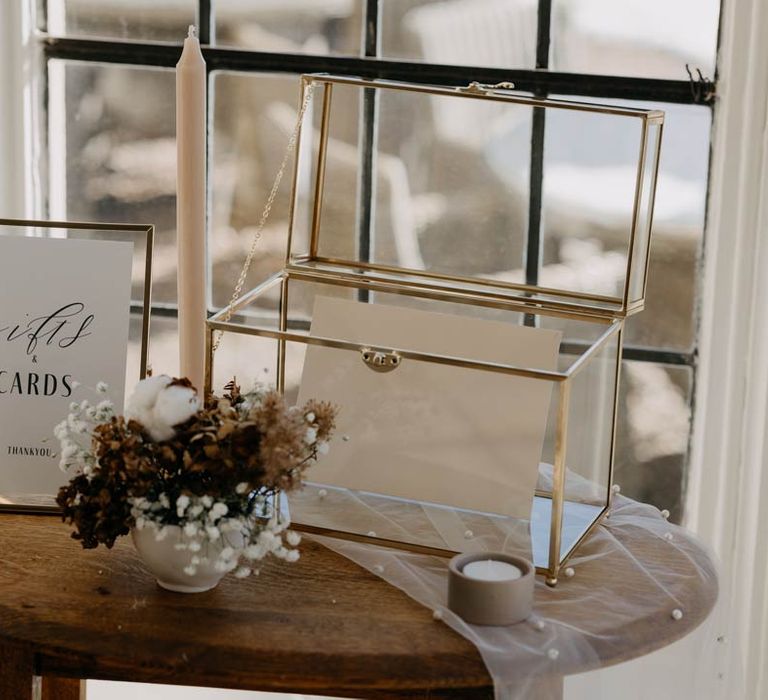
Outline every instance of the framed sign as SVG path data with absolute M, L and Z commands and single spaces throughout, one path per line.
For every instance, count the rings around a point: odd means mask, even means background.
M 127 387 L 146 376 L 151 298 L 151 272 L 154 226 L 148 225 L 86 223 L 0 219 L 0 278 L 3 292 L 0 296 L 0 511 L 31 512 L 56 512 L 55 495 L 68 478 L 59 468 L 58 442 L 53 435 L 54 426 L 67 416 L 72 401 L 109 399 L 121 410 Z M 106 395 L 95 390 L 101 383 L 106 384 Z

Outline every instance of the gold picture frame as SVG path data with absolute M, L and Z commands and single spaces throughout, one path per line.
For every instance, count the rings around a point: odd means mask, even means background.
M 130 317 L 139 316 L 137 329 L 129 330 L 129 344 L 133 341 L 138 341 L 138 377 L 125 377 L 130 382 L 146 377 L 148 370 L 148 354 L 151 306 L 152 266 L 154 239 L 154 225 L 146 224 L 108 223 L 6 218 L 0 218 L 0 236 L 52 238 L 129 242 L 134 244 L 130 300 Z M 0 493 L 0 513 L 53 514 L 61 513 L 55 502 L 53 493 Z

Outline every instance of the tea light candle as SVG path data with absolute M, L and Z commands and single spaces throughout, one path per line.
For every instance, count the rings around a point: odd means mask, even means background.
M 468 623 L 474 624 L 500 626 L 514 624 L 527 618 L 532 612 L 534 591 L 534 567 L 528 560 L 501 553 L 473 553 L 456 555 L 449 563 L 448 607 Z
M 473 579 L 488 581 L 501 581 L 516 580 L 522 576 L 522 571 L 516 566 L 507 562 L 489 559 L 473 561 L 465 565 L 461 572 L 466 576 Z

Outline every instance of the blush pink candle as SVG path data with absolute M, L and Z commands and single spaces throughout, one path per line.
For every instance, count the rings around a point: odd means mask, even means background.
M 187 377 L 199 391 L 203 391 L 205 358 L 206 278 L 206 68 L 194 27 L 190 26 L 189 35 L 185 40 L 181 57 L 176 67 L 177 195 L 178 302 L 178 314 L 180 353 L 180 376 Z

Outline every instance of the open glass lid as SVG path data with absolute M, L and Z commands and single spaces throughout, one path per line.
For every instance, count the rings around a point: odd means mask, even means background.
M 302 100 L 311 93 L 300 135 L 294 177 L 288 266 L 309 269 L 322 276 L 371 278 L 395 285 L 464 289 L 471 293 L 523 300 L 536 306 L 621 317 L 643 309 L 658 160 L 664 112 L 530 97 L 511 91 L 508 86 L 439 87 L 324 75 L 303 76 Z M 288 129 L 296 114 L 283 114 Z

